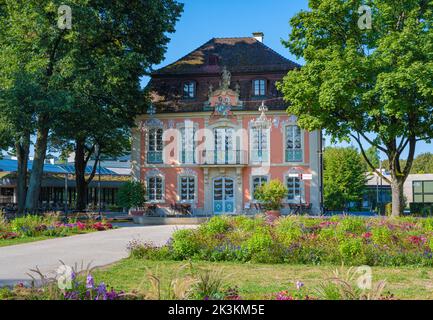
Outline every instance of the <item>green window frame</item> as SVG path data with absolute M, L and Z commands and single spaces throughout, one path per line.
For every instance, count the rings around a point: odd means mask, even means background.
M 285 143 L 285 158 L 286 162 L 303 162 L 303 148 L 302 135 L 302 131 L 300 127 L 296 125 L 290 125 L 286 126 Z

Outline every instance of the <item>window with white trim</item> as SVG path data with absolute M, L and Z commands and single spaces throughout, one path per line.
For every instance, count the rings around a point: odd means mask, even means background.
M 253 176 L 252 179 L 252 199 L 255 200 L 255 195 L 258 189 L 269 182 L 269 180 L 268 176 Z
M 254 96 L 258 97 L 265 96 L 266 94 L 266 80 L 262 79 L 258 79 L 253 81 L 253 90 Z
M 286 185 L 288 190 L 288 194 L 287 198 L 289 202 L 300 203 L 298 202 L 303 202 L 303 181 L 298 177 L 286 177 Z
M 163 161 L 163 129 L 161 128 L 150 128 L 148 134 L 148 143 L 147 145 L 148 147 L 147 162 L 151 164 L 160 163 L 164 162 Z
M 286 127 L 285 142 L 285 156 L 286 162 L 303 162 L 302 134 L 301 127 L 294 125 L 290 125 Z
M 180 200 L 183 202 L 191 202 L 195 201 L 196 185 L 196 180 L 194 176 L 181 176 L 179 180 L 180 183 L 179 188 Z
M 147 178 L 147 184 L 148 200 L 151 202 L 158 202 L 163 201 L 164 185 L 164 181 L 163 177 L 159 176 L 153 176 Z
M 186 164 L 194 164 L 195 162 L 195 129 L 193 125 L 187 125 L 184 127 L 180 128 L 180 134 L 181 138 L 180 140 L 181 144 L 180 149 L 180 159 L 181 163 Z
M 269 150 L 269 136 L 270 132 L 269 128 L 257 127 L 253 127 L 251 130 L 251 162 L 268 162 L 270 153 Z

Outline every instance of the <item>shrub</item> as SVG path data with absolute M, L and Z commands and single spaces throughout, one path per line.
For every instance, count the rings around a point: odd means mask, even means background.
M 390 244 L 392 241 L 392 234 L 388 227 L 384 226 L 379 226 L 381 227 L 376 227 L 372 228 L 371 235 L 372 233 L 371 239 L 372 237 L 373 242 L 379 245 L 383 245 Z
M 172 249 L 176 259 L 184 260 L 185 259 L 191 258 L 195 255 L 199 253 L 201 245 L 197 240 L 196 235 L 194 230 L 183 229 L 176 231 L 173 235 Z
M 253 218 L 251 218 L 243 216 L 240 216 L 233 218 L 233 226 L 238 229 L 247 232 L 251 232 L 255 230 L 257 228 L 265 225 L 265 219 L 261 216 Z
M 216 216 L 211 219 L 208 223 L 204 224 L 200 227 L 200 231 L 207 235 L 212 236 L 213 236 L 227 232 L 230 227 L 230 221 L 228 218 L 224 217 L 220 217 Z
M 242 249 L 245 253 L 247 258 L 257 262 L 267 262 L 267 259 L 269 259 L 269 251 L 274 245 L 274 241 L 268 229 L 263 227 L 256 230 L 251 236 L 250 238 L 245 241 L 242 245 Z
M 282 200 L 287 197 L 288 191 L 287 187 L 279 180 L 273 180 L 268 183 L 263 185 L 257 190 L 255 194 L 255 198 L 263 203 L 264 208 L 267 210 L 281 210 Z
M 284 245 L 289 246 L 300 238 L 302 234 L 302 230 L 292 217 L 288 217 L 281 219 L 277 222 L 276 227 L 276 234 L 278 238 Z
M 362 258 L 362 240 L 358 238 L 348 238 L 340 243 L 339 247 L 339 251 L 342 257 L 345 262 L 352 262 L 357 261 Z
M 365 232 L 366 230 L 366 222 L 364 218 L 354 217 L 346 217 L 342 219 L 341 219 L 338 225 L 337 229 L 344 232 L 348 233 L 357 234 L 361 234 Z
M 145 197 L 146 193 L 143 184 L 137 181 L 130 181 L 123 184 L 120 188 L 118 192 L 117 199 L 117 204 L 122 207 L 127 208 L 133 208 L 142 207 L 145 202 Z
M 138 259 L 143 259 L 157 261 L 164 260 L 168 260 L 172 258 L 172 255 L 169 247 L 165 246 L 161 248 L 156 247 L 154 244 L 150 243 L 142 242 L 138 240 L 133 240 L 128 244 L 127 249 L 130 253 L 130 257 Z
M 44 219 L 42 216 L 32 215 L 25 215 L 27 216 L 15 218 L 11 223 L 11 227 L 13 232 L 21 234 L 27 236 L 36 236 L 41 234 L 41 230 L 37 231 L 37 227 L 44 224 Z

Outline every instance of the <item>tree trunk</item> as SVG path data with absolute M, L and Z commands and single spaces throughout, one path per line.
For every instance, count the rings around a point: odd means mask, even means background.
M 77 195 L 76 206 L 76 210 L 82 210 L 86 209 L 87 203 L 87 184 L 85 178 L 85 170 L 87 164 L 85 160 L 85 144 L 84 140 L 76 140 L 75 157 L 75 169 L 76 187 Z
M 405 205 L 404 192 L 403 187 L 404 189 L 404 180 L 398 179 L 393 179 L 392 184 L 391 182 L 392 196 L 392 215 L 393 217 L 397 217 L 404 214 L 403 213 Z
M 31 171 L 30 179 L 26 199 L 26 210 L 31 213 L 35 213 L 38 208 L 39 199 L 41 184 L 43 176 L 43 171 L 44 163 L 46 155 L 48 138 L 49 128 L 45 126 L 46 118 L 42 115 L 38 121 L 39 123 L 34 153 L 35 153 Z
M 30 144 L 30 134 L 25 133 L 20 139 L 16 141 L 16 150 L 18 167 L 17 172 L 17 196 L 18 214 L 23 214 L 25 210 L 26 195 L 27 187 L 27 170 L 29 154 Z

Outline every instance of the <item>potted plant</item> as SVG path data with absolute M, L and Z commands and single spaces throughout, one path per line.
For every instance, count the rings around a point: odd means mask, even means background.
M 268 183 L 263 185 L 257 190 L 255 194 L 255 198 L 261 202 L 265 210 L 267 215 L 275 217 L 280 217 L 282 212 L 280 212 L 282 205 L 282 201 L 286 196 L 287 198 L 288 190 L 280 180 L 273 180 Z

